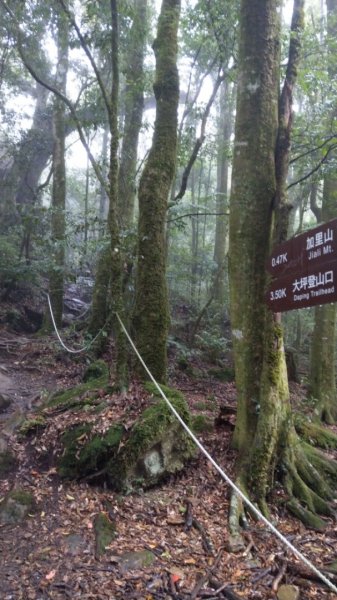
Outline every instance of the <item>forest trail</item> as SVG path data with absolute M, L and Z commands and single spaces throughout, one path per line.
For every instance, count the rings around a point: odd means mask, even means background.
M 39 459 L 40 438 L 34 435 L 26 439 L 17 435 L 15 425 L 27 413 L 32 416 L 49 391 L 71 386 L 79 381 L 87 362 L 85 357 L 75 360 L 59 349 L 53 338 L 22 337 L 0 331 L 0 393 L 12 399 L 9 408 L 0 415 L 0 443 L 5 431 L 5 441 L 16 460 L 15 468 L 0 478 L 0 502 L 10 490 L 23 490 L 33 496 L 35 505 L 21 524 L 0 523 L 0 593 L 3 600 L 39 600 L 72 598 L 98 600 L 185 600 L 207 598 L 231 598 L 247 600 L 272 600 L 277 597 L 270 588 L 287 562 L 287 573 L 283 580 L 301 588 L 301 600 L 327 599 L 334 597 L 322 588 L 317 589 L 293 558 L 284 554 L 284 547 L 260 524 L 252 524 L 244 546 L 232 552 L 227 524 L 229 495 L 227 487 L 203 456 L 198 455 L 180 476 L 174 477 L 160 487 L 141 494 L 122 496 L 84 481 L 67 481 L 60 478 L 47 457 Z M 172 367 L 173 385 L 184 392 L 193 414 L 203 414 L 214 421 L 222 404 L 235 405 L 235 387 L 233 383 L 221 383 L 209 378 L 204 364 L 204 375 L 192 378 Z M 273 513 L 283 534 L 292 536 L 293 543 L 317 562 L 317 557 L 333 560 L 337 533 L 333 527 L 325 533 L 309 532 L 283 509 L 282 497 L 274 498 Z M 235 454 L 230 446 L 232 428 L 223 424 L 199 435 L 208 451 L 229 474 L 233 474 Z M 96 526 L 98 515 L 107 515 L 116 530 L 116 537 L 100 556 L 97 551 Z M 129 393 L 115 407 L 115 417 L 129 422 L 132 404 L 140 393 L 140 386 L 133 381 Z M 197 526 L 186 527 L 186 516 L 189 512 Z M 64 417 L 60 413 L 53 422 L 56 431 Z
M 0 423 L 6 419 L 6 415 L 18 410 L 24 412 L 30 410 L 43 394 L 52 389 L 55 383 L 55 376 L 51 369 L 46 365 L 41 365 L 39 359 L 44 352 L 46 347 L 46 342 L 34 337 L 24 337 L 6 332 L 0 332 L 0 396 L 4 399 L 3 406 L 0 401 Z M 8 407 L 5 407 L 8 402 Z

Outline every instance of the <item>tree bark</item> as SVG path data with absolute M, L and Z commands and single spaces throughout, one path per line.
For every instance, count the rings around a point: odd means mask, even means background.
M 156 73 L 154 87 L 156 102 L 156 115 L 152 145 L 140 182 L 139 195 L 138 254 L 136 286 L 136 295 L 133 322 L 138 348 L 148 366 L 156 378 L 162 382 L 166 382 L 167 356 L 166 351 L 169 317 L 166 277 L 166 258 L 165 227 L 169 192 L 174 177 L 177 147 L 177 117 L 179 97 L 179 82 L 177 66 L 177 35 L 180 11 L 180 0 L 163 0 L 158 23 L 157 37 L 153 44 L 156 60 Z

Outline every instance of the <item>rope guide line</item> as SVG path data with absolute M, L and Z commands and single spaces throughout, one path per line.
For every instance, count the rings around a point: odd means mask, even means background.
M 117 318 L 123 331 L 127 338 L 133 350 L 147 373 L 172 412 L 199 449 L 210 462 L 225 481 L 235 492 L 255 515 L 269 528 L 280 541 L 322 581 L 323 581 L 330 590 L 337 593 L 337 587 L 308 559 L 294 546 L 287 539 L 256 507 L 243 493 L 216 462 L 189 428 L 169 400 L 151 373 L 137 349 L 124 324 L 118 314 L 116 313 Z
M 74 354 L 76 354 L 89 350 L 92 345 L 104 329 L 106 322 L 104 325 L 97 334 L 91 341 L 89 344 L 79 349 L 72 349 L 66 346 L 61 338 L 57 328 L 52 308 L 49 294 L 47 294 L 48 303 L 51 317 L 54 329 L 58 339 L 62 347 L 68 352 Z

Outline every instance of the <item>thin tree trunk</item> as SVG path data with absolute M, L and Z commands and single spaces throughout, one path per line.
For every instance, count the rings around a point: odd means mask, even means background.
M 49 276 L 49 286 L 50 298 L 56 324 L 59 328 L 62 324 L 65 256 L 65 212 L 66 190 L 65 143 L 66 132 L 65 123 L 65 105 L 59 97 L 54 97 L 53 125 L 54 144 L 53 155 L 53 173 L 51 231 L 53 264 Z M 57 38 L 58 60 L 56 79 L 57 88 L 61 94 L 65 94 L 68 68 L 68 39 L 69 33 L 68 20 L 62 11 L 57 14 Z M 50 325 L 49 313 L 47 313 L 46 326 Z
M 141 127 L 144 107 L 144 59 L 147 28 L 147 0 L 134 0 L 134 18 L 130 33 L 129 46 L 125 61 L 127 66 L 126 75 L 126 84 L 124 93 L 125 99 L 125 114 L 119 176 L 119 204 L 118 208 L 120 225 L 127 230 L 132 225 L 134 213 L 136 193 L 136 183 L 138 140 Z
M 215 238 L 214 247 L 214 260 L 216 264 L 217 270 L 214 280 L 214 298 L 222 314 L 225 302 L 225 276 L 226 248 L 228 229 L 228 218 L 225 213 L 229 211 L 228 192 L 229 152 L 230 139 L 232 134 L 233 112 L 233 103 L 234 91 L 228 81 L 225 79 L 221 89 L 218 131 L 219 138 L 217 154 L 217 164 L 216 219 Z

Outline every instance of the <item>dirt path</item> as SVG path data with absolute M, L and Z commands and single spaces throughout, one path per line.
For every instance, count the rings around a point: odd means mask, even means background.
M 37 404 L 52 390 L 58 385 L 62 385 L 62 380 L 66 372 L 65 366 L 62 360 L 56 361 L 57 351 L 55 342 L 52 338 L 48 339 L 43 339 L 32 337 L 23 337 L 0 330 L 0 395 L 10 402 L 9 407 L 0 412 L 0 425 L 14 412 L 19 411 L 24 413 L 32 409 Z

